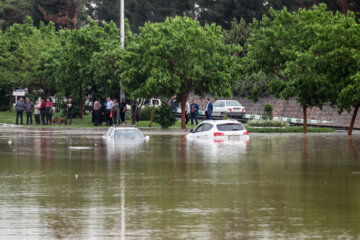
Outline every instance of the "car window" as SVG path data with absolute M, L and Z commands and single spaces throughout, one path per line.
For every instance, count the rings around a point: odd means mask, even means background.
M 244 130 L 244 128 L 242 124 L 238 123 L 230 123 L 226 124 L 221 124 L 217 125 L 217 129 L 220 131 L 240 131 Z
M 140 140 L 144 138 L 142 134 L 137 130 L 119 130 L 115 132 L 115 140 Z
M 209 131 L 210 130 L 213 128 L 213 125 L 208 123 L 204 123 L 200 125 L 195 129 L 194 133 L 195 132 L 196 133 Z
M 195 128 L 194 133 L 202 132 L 204 124 L 200 124 L 199 126 Z
M 107 136 L 111 136 L 111 134 L 113 131 L 112 127 L 111 129 L 109 129 L 106 135 Z
M 226 106 L 241 106 L 241 105 L 238 101 L 234 100 L 229 100 L 227 101 L 226 102 Z
M 218 101 L 214 103 L 213 106 L 216 107 L 220 107 L 221 102 Z
M 212 124 L 205 123 L 203 128 L 203 132 L 205 132 L 210 130 L 214 127 L 213 126 Z

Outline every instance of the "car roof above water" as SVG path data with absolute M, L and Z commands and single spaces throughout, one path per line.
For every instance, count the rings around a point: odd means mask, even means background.
M 217 125 L 220 124 L 227 124 L 231 123 L 236 124 L 234 123 L 239 124 L 241 124 L 241 122 L 238 122 L 240 121 L 229 119 L 231 120 L 206 120 L 201 123 L 209 123 Z

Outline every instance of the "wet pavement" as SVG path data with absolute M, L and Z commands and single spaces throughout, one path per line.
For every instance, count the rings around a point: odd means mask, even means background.
M 142 129 L 151 139 L 147 141 L 114 143 L 102 140 L 103 129 L 46 129 L 1 127 L 0 135 L 0 239 L 296 239 L 360 239 L 360 135 L 357 131 L 352 138 L 345 133 L 309 134 L 305 137 L 301 134 L 251 134 L 249 141 L 225 141 L 187 140 L 183 131 L 178 130 Z

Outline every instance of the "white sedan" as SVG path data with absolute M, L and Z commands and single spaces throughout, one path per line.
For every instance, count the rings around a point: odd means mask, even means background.
M 134 127 L 110 127 L 107 132 L 103 135 L 103 139 L 110 140 L 120 141 L 135 140 L 141 140 L 148 139 L 148 135 L 146 138 L 140 130 Z
M 244 107 L 236 100 L 218 100 L 214 102 L 213 107 L 213 111 L 212 116 L 225 116 L 223 115 L 232 116 L 241 116 L 246 113 L 245 107 Z
M 239 140 L 248 139 L 249 137 L 248 133 L 244 126 L 239 122 L 235 120 L 206 120 L 199 124 L 195 129 L 191 129 L 189 134 L 187 134 L 187 138 L 209 138 L 221 140 Z

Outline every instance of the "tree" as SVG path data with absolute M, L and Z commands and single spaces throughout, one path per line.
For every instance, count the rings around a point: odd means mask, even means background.
M 195 1 L 193 0 L 174 0 L 170 1 L 164 0 L 154 0 L 148 1 L 134 0 L 132 1 L 125 1 L 125 17 L 129 20 L 130 26 L 132 31 L 138 32 L 139 27 L 143 26 L 145 22 L 162 22 L 168 17 L 191 15 L 194 7 Z M 110 22 L 111 20 L 117 23 L 117 26 L 119 26 L 119 0 L 93 0 L 86 5 L 88 10 L 88 14 L 94 19 L 99 20 L 99 22 Z
M 175 93 L 179 102 L 181 103 L 182 115 L 182 128 L 185 128 L 185 107 L 190 92 L 193 91 L 196 95 L 203 96 L 207 93 L 211 93 L 217 96 L 231 96 L 231 87 L 236 76 L 238 66 L 237 59 L 232 53 L 240 51 L 240 46 L 231 46 L 223 44 L 223 36 L 221 32 L 221 27 L 214 24 L 201 27 L 198 21 L 185 17 L 167 18 L 164 23 L 146 23 L 144 28 L 140 28 L 140 32 L 136 39 L 128 48 L 122 63 L 124 67 L 121 84 L 125 89 L 135 97 L 143 96 L 148 97 L 156 97 L 161 96 L 170 97 Z
M 115 93 L 119 93 L 120 83 L 121 66 L 119 66 L 119 62 L 120 62 L 124 52 L 124 50 L 120 48 L 120 42 L 118 38 L 113 38 L 108 41 L 104 41 L 100 46 L 100 51 L 94 53 L 92 57 L 90 66 L 94 75 L 94 80 L 96 84 L 96 89 L 93 89 L 94 92 L 100 92 L 108 96 L 113 96 L 118 95 Z M 134 38 L 134 34 L 130 31 L 130 27 L 128 22 L 126 19 L 125 28 L 125 49 Z M 105 27 L 110 27 L 110 25 L 105 24 Z M 111 27 L 115 27 L 112 24 Z M 116 35 L 116 32 L 113 33 Z
M 22 23 L 27 15 L 29 15 L 31 11 L 29 2 L 28 1 L 20 0 L 2 0 L 0 3 L 0 23 L 2 30 L 4 30 L 15 23 Z
M 253 18 L 260 19 L 265 12 L 264 0 L 254 0 L 250 1 L 246 0 L 237 0 L 239 1 L 229 0 L 216 1 L 210 0 L 198 0 L 197 3 L 199 12 L 198 17 L 199 21 L 203 24 L 208 23 L 208 24 L 215 23 L 222 26 L 225 29 L 231 29 L 231 23 L 235 17 L 238 21 L 242 18 L 247 22 L 252 22 Z
M 53 1 L 45 0 L 32 0 L 33 11 L 32 9 L 34 19 L 36 24 L 39 25 L 41 21 L 47 23 L 51 21 L 55 23 L 55 24 L 58 29 L 63 28 L 77 29 L 81 26 L 83 22 L 86 22 L 86 17 L 85 4 L 88 0 L 51 0 Z
M 28 41 L 29 37 L 33 35 L 33 32 L 37 29 L 33 27 L 33 20 L 29 17 L 25 19 L 24 24 L 19 24 L 17 23 L 10 26 L 4 34 L 2 34 L 1 40 L 0 63 L 0 87 L 8 92 L 9 98 L 9 111 L 13 110 L 12 109 L 12 93 L 15 88 L 25 87 L 24 83 L 24 79 L 26 79 L 28 72 L 24 72 L 23 66 L 23 53 L 20 45 L 24 42 Z
M 21 42 L 19 46 L 19 50 L 21 51 L 22 59 L 22 71 L 24 76 L 23 78 L 22 85 L 27 88 L 32 90 L 42 90 L 45 98 L 49 97 L 51 93 L 55 91 L 55 82 L 53 78 L 49 77 L 48 73 L 44 71 L 44 56 L 48 54 L 48 50 L 49 51 L 58 47 L 60 40 L 55 30 L 55 26 L 53 22 L 50 22 L 47 26 L 41 21 L 39 29 L 34 28 L 32 34 L 28 36 L 26 40 Z
M 317 61 L 319 52 L 313 51 L 313 46 L 318 45 L 321 38 L 326 37 L 326 33 L 325 29 L 336 22 L 333 13 L 327 10 L 325 5 L 320 5 L 320 7 L 314 6 L 311 10 L 301 9 L 299 11 L 291 13 L 284 9 L 280 11 L 269 10 L 271 18 L 264 16 L 261 22 L 255 21 L 252 25 L 253 31 L 248 43 L 248 54 L 246 60 L 256 72 L 260 71 L 277 76 L 270 83 L 270 87 L 269 92 L 277 97 L 285 99 L 295 97 L 303 109 L 304 133 L 307 133 L 307 109 L 314 107 L 322 108 L 323 104 L 330 100 L 333 95 L 332 90 L 328 88 L 328 83 L 324 72 L 318 70 L 319 65 Z
M 52 76 L 56 81 L 56 85 L 59 91 L 66 95 L 70 95 L 79 102 L 80 110 L 80 118 L 83 118 L 85 94 L 96 85 L 96 81 L 94 79 L 94 69 L 91 65 L 91 60 L 95 53 L 99 52 L 104 44 L 107 44 L 118 40 L 118 35 L 119 31 L 113 22 L 102 27 L 98 26 L 93 20 L 89 20 L 88 26 L 85 26 L 78 30 L 64 30 L 60 31 L 61 43 L 60 47 L 50 52 L 50 62 L 46 63 L 44 71 L 49 73 L 52 72 Z M 101 82 L 100 85 L 106 85 L 108 82 Z
M 355 14 L 349 11 L 347 15 L 338 12 L 333 18 L 335 20 L 323 30 L 322 36 L 318 43 L 312 47 L 312 51 L 316 53 L 317 57 L 314 61 L 317 71 L 322 72 L 327 80 L 328 86 L 328 91 L 332 92 L 330 102 L 331 100 L 332 105 L 337 106 L 340 114 L 345 110 L 350 113 L 353 109 L 353 114 L 348 131 L 348 135 L 351 135 L 355 121 L 360 105 L 360 83 L 359 79 L 360 75 L 358 70 L 360 62 L 360 44 L 359 40 L 360 32 L 360 25 L 356 20 Z

